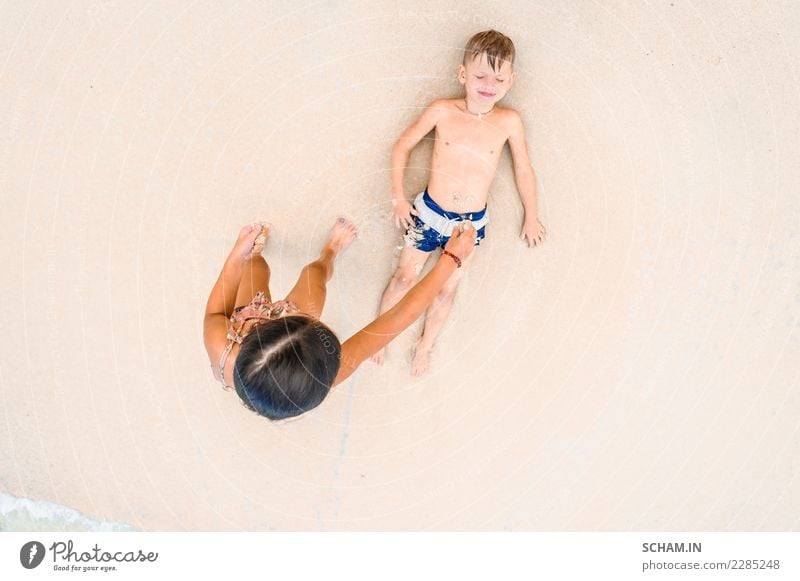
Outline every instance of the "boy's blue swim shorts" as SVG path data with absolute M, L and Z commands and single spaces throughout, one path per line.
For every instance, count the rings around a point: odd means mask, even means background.
M 448 241 L 456 224 L 460 222 L 470 221 L 476 230 L 475 246 L 479 245 L 485 235 L 485 228 L 488 221 L 488 216 L 486 206 L 482 211 L 461 214 L 444 210 L 429 196 L 427 188 L 414 199 L 413 207 L 420 214 L 413 217 L 414 225 L 406 231 L 405 238 L 406 246 L 414 247 L 425 252 L 430 252 L 437 248 L 443 248 Z

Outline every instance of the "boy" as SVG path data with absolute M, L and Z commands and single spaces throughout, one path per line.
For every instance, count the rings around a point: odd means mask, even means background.
M 491 30 L 477 33 L 467 42 L 457 79 L 465 88 L 465 98 L 436 100 L 427 107 L 419 118 L 400 137 L 392 151 L 392 200 L 395 225 L 406 228 L 405 243 L 397 269 L 389 282 L 381 300 L 380 313 L 388 311 L 413 287 L 432 250 L 444 247 L 454 228 L 463 226 L 469 220 L 477 231 L 476 246 L 484 238 L 487 221 L 486 202 L 504 144 L 508 141 L 513 159 L 515 179 L 525 213 L 521 236 L 531 248 L 543 242 L 545 231 L 537 216 L 535 175 L 529 160 L 522 121 L 517 111 L 495 106 L 511 88 L 515 78 L 513 67 L 515 51 L 512 41 L 498 31 Z M 425 373 L 435 340 L 451 308 L 457 286 L 464 271 L 463 267 L 451 278 L 428 309 L 423 333 L 415 349 L 412 365 L 412 375 Z M 403 175 L 411 150 L 433 129 L 435 133 L 429 184 L 415 199 L 413 205 L 404 198 Z M 384 359 L 384 349 L 371 358 L 380 365 Z M 466 267 L 472 256 L 461 265 Z

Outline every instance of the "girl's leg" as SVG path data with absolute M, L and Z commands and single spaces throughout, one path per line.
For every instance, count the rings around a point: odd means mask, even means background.
M 414 350 L 411 372 L 415 377 L 425 373 L 428 367 L 430 355 L 436 340 L 451 310 L 457 288 L 465 270 L 475 253 L 474 252 L 463 261 L 462 268 L 457 270 L 450 278 L 427 310 L 423 332 Z M 449 260 L 448 256 L 443 258 Z
M 245 262 L 242 276 L 238 290 L 235 305 L 236 307 L 246 305 L 250 303 L 257 292 L 261 291 L 264 292 L 266 299 L 271 302 L 271 296 L 269 288 L 270 272 L 269 266 L 263 257 L 259 255 L 249 259 Z
M 381 300 L 379 310 L 379 316 L 383 314 L 395 306 L 416 283 L 420 273 L 431 253 L 407 246 L 402 250 L 398 267 L 387 285 Z M 375 363 L 382 365 L 385 358 L 385 349 L 382 349 L 370 358 Z
M 294 302 L 301 312 L 318 319 L 321 315 L 324 306 L 326 295 L 326 285 L 333 274 L 335 258 L 352 242 L 356 234 L 356 228 L 352 223 L 343 218 L 339 218 L 333 228 L 329 238 L 322 250 L 318 259 L 304 267 L 296 284 L 287 296 L 285 300 Z

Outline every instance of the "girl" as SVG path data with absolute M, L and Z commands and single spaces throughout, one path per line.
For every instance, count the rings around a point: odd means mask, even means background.
M 467 222 L 455 231 L 441 253 L 449 258 L 437 262 L 434 268 L 392 308 L 370 323 L 342 344 L 333 331 L 319 320 L 326 298 L 326 284 L 332 277 L 335 258 L 352 242 L 356 234 L 355 225 L 339 217 L 317 260 L 304 267 L 296 284 L 285 299 L 273 302 L 269 288 L 270 269 L 261 254 L 269 229 L 265 224 L 248 225 L 242 228 L 235 244 L 209 297 L 204 318 L 204 342 L 216 377 L 226 389 L 235 390 L 246 407 L 271 420 L 279 420 L 297 416 L 319 405 L 331 389 L 349 377 L 361 363 L 381 349 L 419 317 L 430 305 L 454 272 L 473 251 L 476 231 Z

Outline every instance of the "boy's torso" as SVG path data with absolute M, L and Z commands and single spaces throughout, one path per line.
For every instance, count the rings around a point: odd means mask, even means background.
M 489 189 L 494 177 L 503 147 L 509 136 L 508 121 L 509 110 L 495 107 L 491 113 L 480 118 L 465 111 L 464 99 L 443 100 L 445 113 L 436 125 L 428 193 L 444 210 L 461 213 L 478 211 L 486 206 Z

